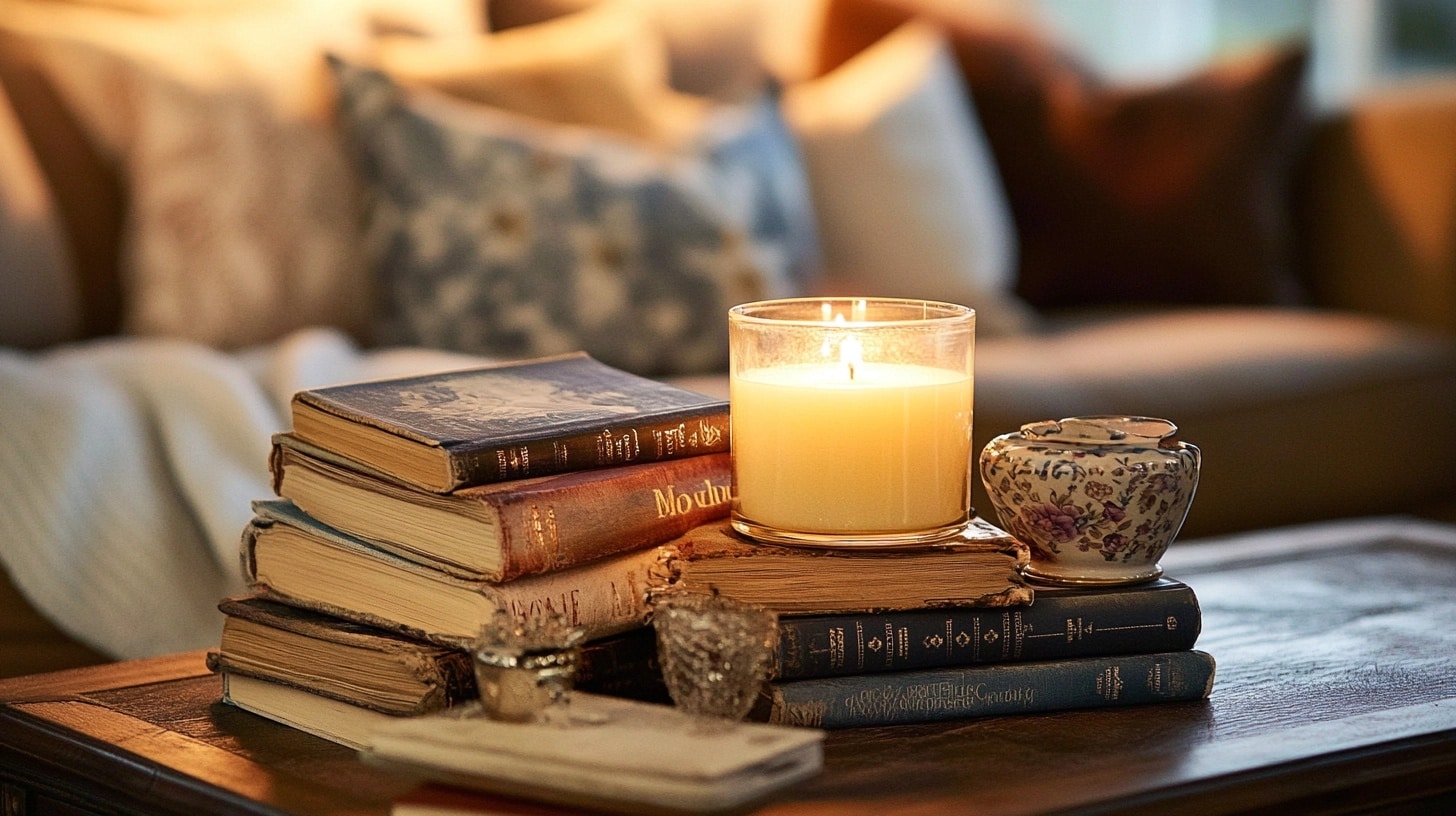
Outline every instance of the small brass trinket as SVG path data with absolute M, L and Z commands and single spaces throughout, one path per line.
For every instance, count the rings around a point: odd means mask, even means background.
M 578 661 L 579 645 L 585 633 L 582 629 L 569 626 L 563 616 L 543 616 L 520 620 L 501 609 L 482 631 L 473 651 L 474 670 L 484 711 L 491 719 L 513 722 L 541 721 L 547 718 L 552 710 L 566 706 L 574 682 Z

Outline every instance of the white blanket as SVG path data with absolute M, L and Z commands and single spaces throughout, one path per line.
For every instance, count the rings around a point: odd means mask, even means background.
M 296 390 L 336 383 L 460 367 L 481 362 L 478 358 L 414 349 L 361 352 L 336 331 L 318 329 L 296 333 L 274 345 L 230 355 L 191 343 L 156 339 L 107 340 L 31 355 L 0 348 L 0 564 L 36 609 L 73 637 L 114 658 L 125 659 L 216 645 L 222 620 L 215 606 L 223 596 L 243 590 L 237 548 L 254 500 L 272 495 L 266 466 L 271 434 L 287 427 L 287 403 Z

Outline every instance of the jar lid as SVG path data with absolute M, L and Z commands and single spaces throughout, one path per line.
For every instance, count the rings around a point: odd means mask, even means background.
M 1151 417 L 1118 415 L 1087 415 L 1025 424 L 1020 428 L 1023 436 L 1031 440 L 1083 444 L 1155 445 L 1172 441 L 1178 430 L 1176 425 L 1169 420 Z

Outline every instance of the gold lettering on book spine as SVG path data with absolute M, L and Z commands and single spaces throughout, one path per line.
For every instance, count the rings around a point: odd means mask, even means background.
M 827 633 L 828 656 L 830 667 L 836 669 L 843 669 L 846 657 L 845 636 L 845 630 L 841 627 L 830 627 Z
M 543 510 L 540 505 L 530 504 L 528 514 L 528 537 L 532 548 L 539 556 L 541 565 L 560 565 L 562 557 L 562 550 L 554 507 L 548 506 Z
M 855 624 L 855 640 L 856 670 L 863 671 L 865 667 L 865 636 L 862 622 L 856 619 Z
M 827 710 L 827 703 L 823 701 L 807 701 L 799 703 L 789 703 L 782 706 L 781 715 L 778 719 L 785 725 L 797 726 L 816 727 L 822 726 Z
M 612 430 L 606 429 L 596 436 L 597 461 L 599 465 L 618 464 L 631 462 L 639 458 L 641 451 L 639 437 L 635 429 L 619 434 L 614 434 Z
M 541 620 L 549 616 L 562 616 L 570 626 L 580 625 L 581 616 L 579 590 L 574 590 L 518 601 L 511 601 L 508 610 L 515 619 L 523 623 Z
M 1119 700 L 1123 687 L 1123 682 L 1120 676 L 1119 666 L 1109 666 L 1097 675 L 1095 684 L 1097 695 L 1110 702 Z
M 665 489 L 653 488 L 654 501 L 659 519 L 687 514 L 696 509 L 706 509 L 717 506 L 726 506 L 732 499 L 732 490 L 730 485 L 714 485 L 711 480 L 703 479 L 703 488 L 679 494 L 676 485 L 668 485 Z
M 724 433 L 721 428 L 705 420 L 699 420 L 693 423 L 681 423 L 677 426 L 651 431 L 652 439 L 658 458 L 685 454 L 710 448 L 719 450 L 724 440 Z

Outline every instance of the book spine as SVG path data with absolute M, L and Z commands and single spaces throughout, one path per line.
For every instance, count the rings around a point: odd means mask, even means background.
M 1190 650 L 1180 652 L 1055 660 L 967 668 L 923 670 L 771 683 L 759 716 L 773 723 L 830 729 L 904 724 L 1021 713 L 1034 713 L 1204 699 L 1211 691 L 1216 662 L 1205 652 Z
M 664 543 L 699 525 L 728 515 L 732 497 L 732 461 L 729 454 L 723 453 L 611 470 L 606 479 L 594 474 L 567 474 L 520 492 L 508 491 L 486 498 L 497 512 L 502 562 L 501 580 L 563 569 L 618 553 Z
M 287 665 L 283 662 L 265 663 L 234 655 L 226 647 L 208 651 L 205 660 L 212 673 L 232 672 L 278 683 L 392 715 L 415 716 L 476 699 L 478 694 L 471 656 L 465 650 L 444 652 L 432 658 L 417 656 L 422 670 L 417 674 L 429 689 L 411 705 L 391 702 L 373 688 L 368 678 L 355 682 L 329 679 L 308 664 Z M 671 701 L 657 661 L 654 631 L 648 626 L 580 645 L 573 688 L 577 690 L 670 705 Z
M 776 653 L 776 677 L 786 680 L 1005 662 L 1185 650 L 1193 647 L 1201 628 L 1201 611 L 1192 589 L 1180 584 L 1166 588 L 1070 594 L 1038 592 L 1032 605 L 1000 608 L 963 607 L 884 614 L 780 617 Z
M 445 653 L 422 679 L 424 691 L 412 701 L 404 702 L 372 686 L 368 680 L 362 683 L 331 679 L 307 666 L 294 667 L 263 663 L 233 654 L 224 649 L 208 656 L 208 667 L 216 673 L 229 672 L 284 685 L 379 712 L 397 716 L 413 716 L 440 710 L 476 697 L 476 686 L 468 656 L 463 653 Z
M 728 416 L 726 410 L 715 409 L 709 413 L 699 412 L 655 417 L 644 422 L 605 426 L 586 432 L 528 441 L 509 446 L 455 446 L 450 449 L 450 480 L 454 488 L 599 468 L 668 460 L 713 453 L 724 453 L 729 451 Z
M 672 702 L 662 675 L 658 659 L 655 630 L 649 625 L 617 635 L 583 644 L 580 649 L 574 681 L 574 688 L 581 691 L 647 702 L 668 704 Z

